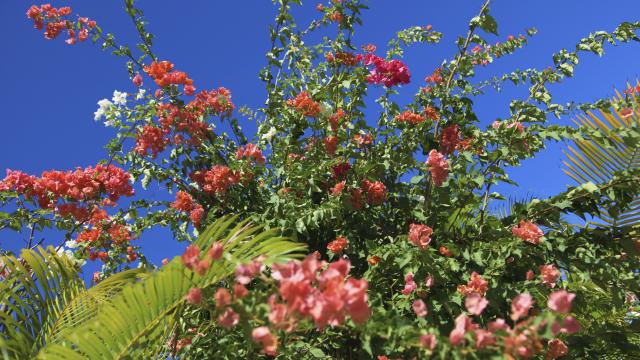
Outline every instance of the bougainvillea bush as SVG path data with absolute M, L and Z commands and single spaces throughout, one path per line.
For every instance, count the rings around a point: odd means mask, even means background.
M 584 221 L 624 211 L 640 190 L 637 156 L 626 169 L 598 183 L 585 182 L 549 198 L 513 202 L 501 212 L 490 211 L 506 199 L 493 189 L 500 183 L 514 184 L 506 171 L 543 150 L 547 141 L 590 140 L 606 151 L 614 138 L 638 147 L 638 89 L 629 87 L 621 101 L 598 100 L 592 103 L 555 104 L 548 86 L 572 76 L 582 53 L 604 54 L 604 47 L 639 41 L 640 23 L 623 23 L 610 32 L 600 31 L 578 41 L 575 48 L 555 53 L 551 68 L 518 70 L 483 81 L 475 80 L 475 70 L 520 50 L 537 31 L 531 28 L 520 35 L 500 35 L 487 0 L 456 43 L 459 51 L 447 57 L 429 74 L 414 74 L 402 55 L 408 46 L 428 46 L 440 42 L 442 34 L 427 24 L 400 30 L 388 44 L 359 44 L 357 30 L 367 6 L 360 0 L 334 0 L 302 9 L 318 12 L 314 21 L 299 27 L 290 13 L 301 1 L 274 0 L 277 9 L 266 66 L 258 75 L 264 83 L 265 106 L 259 109 L 235 108 L 232 92 L 256 89 L 199 88 L 199 81 L 165 55 L 153 53 L 153 37 L 132 0 L 125 0 L 126 10 L 134 22 L 141 42 L 134 47 L 122 44 L 91 18 L 76 16 L 70 8 L 46 4 L 29 7 L 27 17 L 46 38 L 76 46 L 92 42 L 124 59 L 130 80 L 99 102 L 94 117 L 114 131 L 103 162 L 82 168 L 31 174 L 11 169 L 0 183 L 0 199 L 7 212 L 2 214 L 2 226 L 35 232 L 51 227 L 63 231 L 66 241 L 53 249 L 80 268 L 87 261 L 101 262 L 103 269 L 92 276 L 96 287 L 129 268 L 140 267 L 155 275 L 178 270 L 193 282 L 180 296 L 185 304 L 171 311 L 171 320 L 154 326 L 171 327 L 160 345 L 139 339 L 130 345 L 147 346 L 158 356 L 178 358 L 366 358 L 389 359 L 432 358 L 632 358 L 640 356 L 639 322 L 636 315 L 640 242 L 632 226 L 586 226 Z M 216 220 L 232 215 L 306 246 L 306 255 L 277 262 L 259 254 L 261 234 L 251 243 L 257 253 L 234 264 L 228 277 L 204 281 L 210 272 L 228 268 L 235 237 L 208 243 L 194 242 Z M 134 239 L 155 226 L 169 227 L 178 241 L 192 242 L 182 255 L 163 264 L 149 264 Z M 506 81 L 529 89 L 527 98 L 511 100 L 508 118 L 480 122 L 473 109 L 483 92 L 499 90 Z M 597 128 L 551 125 L 548 118 L 596 108 L 634 120 L 636 125 L 606 133 Z M 423 85 L 409 103 L 399 104 L 397 96 L 409 82 Z M 170 201 L 149 200 L 144 191 L 150 183 L 161 185 Z M 82 356 L 81 336 L 56 343 Z M 255 123 L 256 134 L 244 133 L 242 126 Z

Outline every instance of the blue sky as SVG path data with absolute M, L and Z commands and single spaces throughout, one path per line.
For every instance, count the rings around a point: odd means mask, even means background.
M 0 6 L 0 33 L 4 34 L 2 55 L 0 59 L 0 99 L 3 127 L 0 143 L 0 172 L 9 167 L 36 174 L 48 169 L 67 169 L 94 164 L 105 157 L 103 146 L 114 133 L 92 119 L 97 100 L 111 96 L 114 90 L 132 90 L 122 59 L 112 56 L 87 43 L 69 47 L 60 39 L 47 42 L 25 17 L 25 11 L 32 3 L 21 1 L 1 1 Z M 144 10 L 150 31 L 156 35 L 154 51 L 160 58 L 170 60 L 194 79 L 198 89 L 224 86 L 232 90 L 235 106 L 248 105 L 257 109 L 264 101 L 264 87 L 257 74 L 265 63 L 264 53 L 269 45 L 267 30 L 275 15 L 276 8 L 267 0 L 222 1 L 196 0 L 185 2 L 162 0 L 139 0 L 136 4 Z M 518 69 L 552 66 L 551 54 L 563 48 L 571 48 L 581 38 L 596 30 L 612 31 L 619 22 L 640 20 L 640 3 L 636 0 L 534 0 L 495 0 L 492 4 L 492 13 L 499 23 L 499 40 L 522 33 L 526 28 L 536 27 L 539 31 L 527 47 L 479 72 L 480 78 Z M 380 53 L 395 32 L 409 26 L 431 24 L 445 35 L 440 45 L 415 47 L 408 49 L 405 60 L 412 74 L 412 82 L 401 91 L 409 97 L 441 61 L 454 55 L 456 36 L 466 33 L 468 20 L 476 14 L 482 2 L 467 0 L 371 0 L 363 18 L 365 25 L 360 28 L 355 39 L 356 44 L 376 43 Z M 608 48 L 603 59 L 593 55 L 584 56 L 576 69 L 575 77 L 551 88 L 558 103 L 573 100 L 584 102 L 613 95 L 615 87 L 620 88 L 638 78 L 637 60 L 640 56 L 640 45 L 632 44 L 617 48 Z M 521 184 L 520 188 L 500 188 L 504 193 L 522 197 L 528 194 L 543 197 L 562 191 L 572 181 L 561 172 L 562 145 L 550 144 L 548 149 L 519 168 L 509 170 L 512 177 Z M 124 11 L 124 1 L 71 1 L 51 3 L 55 6 L 70 5 L 76 13 L 95 19 L 105 32 L 114 33 L 119 42 L 135 44 L 135 28 Z M 526 88 L 507 87 L 502 93 L 490 92 L 475 101 L 483 124 L 508 115 L 508 101 L 515 97 L 526 98 Z M 184 244 L 176 244 L 164 231 L 146 233 L 139 242 L 154 263 L 180 253 Z M 301 27 L 317 16 L 314 2 L 305 2 L 305 8 L 295 10 Z M 0 232 L 0 247 L 16 250 L 22 244 L 19 234 Z M 563 124 L 571 123 L 571 116 L 553 121 Z M 245 129 L 252 133 L 252 125 L 239 118 Z M 54 233 L 50 243 L 60 242 Z M 399 97 L 400 103 L 407 102 L 408 97 Z

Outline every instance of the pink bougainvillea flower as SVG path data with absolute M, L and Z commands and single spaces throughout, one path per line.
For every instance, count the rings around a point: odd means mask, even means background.
M 441 153 L 434 149 L 430 151 L 426 163 L 429 167 L 429 172 L 430 170 L 432 180 L 436 187 L 440 187 L 447 178 L 448 176 L 449 164 L 448 162 Z
M 551 288 L 555 288 L 557 279 L 560 277 L 560 271 L 552 264 L 545 265 L 541 265 L 539 269 L 540 269 L 541 276 L 542 280 L 542 284 L 543 284 Z
M 415 245 L 419 247 L 423 250 L 427 248 L 431 241 L 430 237 L 433 231 L 430 227 L 422 224 L 410 224 L 409 233 L 409 240 Z
M 412 272 L 409 272 L 409 273 L 405 275 L 405 284 L 403 289 L 401 292 L 402 294 L 407 295 L 411 293 L 417 288 L 417 284 L 415 282 L 413 278 L 414 276 Z
M 549 308 L 557 312 L 562 313 L 569 313 L 571 310 L 572 302 L 577 294 L 570 293 L 565 290 L 560 290 L 554 292 L 549 295 L 548 302 L 547 304 Z
M 526 293 L 517 295 L 512 301 L 511 308 L 511 319 L 514 321 L 527 316 L 531 307 L 532 307 L 534 302 L 532 296 Z
M 433 351 L 437 345 L 437 339 L 435 335 L 433 334 L 422 334 L 420 338 L 420 346 L 424 349 L 426 349 L 430 351 Z
M 188 292 L 185 298 L 189 303 L 197 305 L 201 303 L 202 301 L 202 289 L 198 288 L 191 288 Z
M 478 293 L 472 293 L 466 296 L 465 302 L 465 306 L 467 310 L 472 314 L 478 316 L 484 311 L 489 302 L 483 296 Z
M 253 341 L 261 345 L 263 353 L 270 356 L 277 356 L 278 341 L 276 337 L 270 332 L 269 328 L 265 326 L 261 326 L 252 330 L 252 337 Z
M 236 276 L 236 281 L 242 285 L 246 285 L 250 283 L 256 275 L 258 275 L 262 270 L 263 264 L 259 261 L 253 261 L 246 264 L 239 264 L 236 268 L 235 274 Z
M 527 242 L 537 245 L 540 243 L 540 238 L 544 236 L 544 232 L 536 225 L 529 221 L 521 220 L 519 224 L 513 227 L 512 230 L 513 235 Z
M 426 305 L 423 300 L 418 299 L 413 302 L 412 306 L 413 310 L 419 318 L 420 317 L 425 317 L 428 313 L 428 311 Z
M 223 308 L 227 306 L 231 301 L 231 295 L 227 289 L 225 288 L 218 288 L 215 294 L 214 295 L 215 306 L 218 308 Z
M 184 266 L 192 270 L 194 270 L 197 265 L 199 261 L 200 251 L 199 247 L 196 245 L 189 245 L 181 257 Z
M 218 322 L 217 320 L 218 325 L 219 325 L 228 329 L 235 327 L 238 324 L 239 320 L 239 316 L 231 307 L 227 307 L 222 314 L 218 317 Z
M 207 255 L 210 259 L 214 261 L 219 259 L 221 258 L 224 251 L 224 250 L 223 246 L 221 242 L 214 242 L 208 252 Z
M 475 345 L 476 349 L 481 349 L 495 344 L 496 343 L 496 339 L 491 331 L 486 330 L 482 329 L 477 329 L 479 330 L 475 330 L 474 334 L 475 338 Z
M 456 346 L 462 343 L 464 339 L 466 333 L 475 329 L 478 325 L 473 324 L 472 320 L 464 314 L 460 314 L 455 320 L 455 326 L 449 336 L 450 341 L 452 345 Z

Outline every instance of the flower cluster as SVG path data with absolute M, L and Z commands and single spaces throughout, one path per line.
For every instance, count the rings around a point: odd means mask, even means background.
M 134 149 L 139 155 L 146 156 L 151 149 L 152 158 L 157 158 L 158 153 L 162 152 L 166 148 L 168 141 L 164 136 L 163 130 L 155 126 L 145 125 L 140 132 L 136 135 L 136 144 Z
M 405 122 L 410 124 L 412 125 L 416 125 L 421 123 L 425 121 L 425 117 L 417 113 L 415 113 L 409 110 L 405 110 L 404 112 L 396 116 L 396 120 L 401 122 Z
M 387 195 L 387 191 L 385 186 L 383 182 L 378 181 L 372 182 L 368 180 L 363 180 L 361 183 L 362 190 L 363 188 L 366 193 L 367 197 L 367 202 L 371 205 L 379 205 L 383 204 L 385 200 Z
M 183 191 L 179 191 L 176 195 L 176 199 L 171 205 L 171 207 L 179 211 L 188 212 L 192 222 L 195 227 L 200 227 L 202 218 L 204 214 L 204 208 L 199 204 L 197 204 L 189 193 Z
M 347 52 L 337 51 L 335 56 L 331 53 L 327 53 L 325 56 L 326 60 L 333 63 L 340 64 L 347 66 L 355 66 L 359 64 L 362 60 L 362 54 L 355 55 L 351 53 Z
M 251 158 L 259 164 L 263 165 L 266 160 L 262 152 L 257 145 L 253 144 L 248 144 L 238 148 L 236 154 L 237 159 L 247 158 Z
M 391 87 L 400 84 L 408 84 L 410 81 L 410 74 L 406 65 L 399 60 L 395 60 L 387 61 L 382 58 L 372 54 L 365 54 L 365 65 L 368 66 L 373 65 L 374 67 L 370 72 L 370 73 L 367 77 L 367 82 L 374 84 L 383 84 L 387 87 Z
M 544 236 L 544 232 L 535 224 L 529 221 L 521 220 L 517 226 L 512 227 L 512 231 L 513 235 L 523 240 L 532 244 L 537 245 L 540 243 L 540 239 Z
M 221 165 L 216 165 L 207 171 L 198 171 L 191 174 L 191 178 L 206 192 L 216 195 L 224 195 L 230 186 L 240 183 L 241 177 L 239 173 L 230 169 L 229 167 Z
M 509 326 L 504 319 L 499 318 L 488 323 L 485 330 L 478 324 L 474 323 L 472 318 L 463 313 L 456 318 L 454 327 L 449 336 L 450 343 L 454 346 L 458 346 L 464 343 L 468 333 L 475 341 L 474 345 L 476 349 L 482 349 L 500 343 L 504 354 L 508 358 L 531 358 L 542 351 L 543 345 L 540 333 L 544 331 L 548 323 L 536 321 L 529 317 L 529 311 L 534 305 L 534 301 L 531 295 L 524 293 L 513 298 L 511 308 L 511 318 L 514 322 L 514 327 Z M 549 295 L 548 308 L 557 313 L 564 314 L 569 312 L 575 295 L 562 290 Z M 551 325 L 551 331 L 554 336 L 562 333 L 571 334 L 579 331 L 580 326 L 575 318 L 569 316 L 559 321 L 554 321 Z M 568 350 L 566 345 L 560 339 L 553 339 L 548 342 L 547 358 L 556 358 L 566 355 Z M 469 311 L 478 317 L 487 303 L 483 303 L 479 312 Z M 468 310 L 473 306 L 467 306 Z
M 302 91 L 293 99 L 287 100 L 286 104 L 290 107 L 295 109 L 301 113 L 305 116 L 312 117 L 317 117 L 320 112 L 320 105 L 312 99 L 307 91 Z
M 183 85 L 183 90 L 186 95 L 193 95 L 195 88 L 193 85 L 193 80 L 189 78 L 185 72 L 173 70 L 174 64 L 168 61 L 153 61 L 150 66 L 145 66 L 144 70 L 155 82 L 159 87 L 166 87 L 172 85 Z
M 415 245 L 419 247 L 423 250 L 427 248 L 431 241 L 430 237 L 434 230 L 428 226 L 421 224 L 410 224 L 409 233 L 409 240 Z
M 36 29 L 41 30 L 46 25 L 44 36 L 47 40 L 55 39 L 62 31 L 67 30 L 68 39 L 64 41 L 71 46 L 78 41 L 84 41 L 89 37 L 90 31 L 96 28 L 96 22 L 85 17 L 79 17 L 76 23 L 64 18 L 72 13 L 71 7 L 63 7 L 57 8 L 53 7 L 49 4 L 44 4 L 40 6 L 33 5 L 28 9 L 26 14 L 28 18 L 32 20 Z
M 429 172 L 430 170 L 432 180 L 436 187 L 442 186 L 443 182 L 447 179 L 448 175 L 449 165 L 448 161 L 444 158 L 443 154 L 434 149 L 429 152 L 428 158 L 426 162 L 429 167 Z
M 328 250 L 335 254 L 340 254 L 348 245 L 348 240 L 342 236 L 338 236 L 335 240 L 331 241 L 327 246 Z
M 283 265 L 273 265 L 272 276 L 279 284 L 279 295 L 285 303 L 277 303 L 275 298 L 270 301 L 271 312 L 269 318 L 270 322 L 277 328 L 291 328 L 299 318 L 309 318 L 313 320 L 317 328 L 322 329 L 328 325 L 337 326 L 343 323 L 347 314 L 356 323 L 363 323 L 370 317 L 370 311 L 367 298 L 368 282 L 363 279 L 347 278 L 350 268 L 349 260 L 341 259 L 329 264 L 319 260 L 319 253 L 311 253 L 303 262 L 291 261 Z
M 115 202 L 122 196 L 132 196 L 134 192 L 130 182 L 130 175 L 124 170 L 113 165 L 106 166 L 99 163 L 95 168 L 90 166 L 84 169 L 79 168 L 73 171 L 44 171 L 40 178 L 28 175 L 20 171 L 7 170 L 7 175 L 0 183 L 0 191 L 14 191 L 28 198 L 37 200 L 39 207 L 53 209 L 60 199 L 68 201 L 79 201 L 98 200 L 102 194 L 106 194 L 111 202 Z

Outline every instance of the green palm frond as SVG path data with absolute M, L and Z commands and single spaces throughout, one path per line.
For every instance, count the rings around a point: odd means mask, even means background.
M 640 126 L 640 119 L 637 111 L 640 105 L 636 98 L 632 96 L 633 115 L 625 117 L 615 109 L 620 106 L 613 106 L 611 112 L 601 111 L 595 113 L 590 111 L 574 120 L 578 126 L 587 127 L 600 130 L 608 134 L 610 139 L 614 146 L 605 148 L 594 141 L 588 140 L 577 141 L 565 151 L 566 158 L 563 162 L 565 173 L 579 184 L 590 182 L 601 184 L 611 179 L 616 172 L 640 168 L 640 150 L 638 146 L 626 144 L 623 140 L 611 131 L 616 129 L 636 127 Z M 594 223 L 599 225 L 636 228 L 640 226 L 640 197 L 636 197 L 631 202 L 625 212 L 618 214 L 611 214 L 602 208 L 602 215 Z M 611 100 L 612 105 L 620 105 L 625 98 L 617 91 L 617 96 Z
M 238 222 L 236 217 L 224 217 L 209 226 L 195 243 L 202 249 L 208 249 L 214 241 L 221 241 L 224 245 L 224 257 L 215 262 L 205 275 L 199 277 L 183 266 L 179 257 L 174 258 L 171 262 L 141 281 L 127 286 L 117 295 L 105 304 L 94 318 L 62 334 L 56 343 L 51 343 L 40 352 L 39 359 L 106 359 L 157 358 L 174 326 L 174 319 L 178 317 L 185 304 L 185 296 L 191 287 L 205 288 L 219 283 L 224 279 L 233 274 L 237 264 L 250 261 L 262 255 L 265 265 L 302 257 L 306 247 L 279 236 L 277 229 L 264 231 L 259 227 L 250 226 L 247 221 Z
M 30 249 L 23 249 L 19 258 L 12 256 L 3 256 L 0 262 L 6 271 L 7 276 L 0 284 L 0 328 L 2 332 L 0 339 L 0 353 L 4 359 L 25 359 L 34 357 L 43 346 L 54 340 L 58 333 L 71 326 L 77 321 L 83 321 L 94 316 L 101 302 L 97 300 L 106 301 L 112 297 L 127 283 L 134 281 L 144 270 L 129 270 L 104 280 L 100 285 L 87 289 L 78 269 L 67 257 L 56 254 L 53 248 L 45 249 L 40 247 L 36 250 Z

